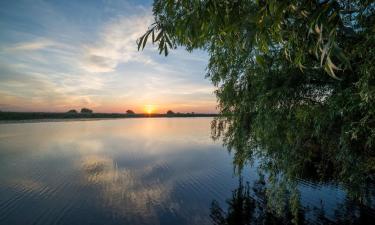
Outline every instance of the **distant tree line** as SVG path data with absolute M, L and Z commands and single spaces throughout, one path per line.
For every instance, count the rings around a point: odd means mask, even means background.
M 10 121 L 25 120 L 48 119 L 64 119 L 103 118 L 129 118 L 160 117 L 210 117 L 217 116 L 217 114 L 193 113 L 182 113 L 178 112 L 176 113 L 169 109 L 165 114 L 157 113 L 148 114 L 146 113 L 137 113 L 130 109 L 125 111 L 125 113 L 96 113 L 91 109 L 87 108 L 83 108 L 79 111 L 75 109 L 71 109 L 65 112 L 9 112 L 0 111 L 0 121 Z
M 80 111 L 80 113 L 90 114 L 93 113 L 93 110 L 92 110 L 88 108 L 82 108 Z M 66 112 L 72 114 L 77 114 L 78 112 L 77 110 L 73 109 L 70 110 Z

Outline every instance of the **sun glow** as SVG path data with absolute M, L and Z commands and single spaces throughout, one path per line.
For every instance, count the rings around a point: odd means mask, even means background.
M 146 105 L 144 106 L 144 110 L 147 114 L 151 114 L 155 112 L 156 108 L 156 106 L 154 105 Z

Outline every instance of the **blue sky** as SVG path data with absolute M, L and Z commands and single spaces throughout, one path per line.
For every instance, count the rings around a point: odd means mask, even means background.
M 173 51 L 166 57 L 159 55 L 156 47 L 150 45 L 142 52 L 137 52 L 136 39 L 141 36 L 152 22 L 151 1 L 101 0 L 86 0 L 82 1 L 68 0 L 33 1 L 29 0 L 1 0 L 0 8 L 0 111 L 66 111 L 72 108 L 88 107 L 100 112 L 125 112 L 128 108 L 142 113 L 146 105 L 154 105 L 157 112 L 164 112 L 169 109 L 182 112 L 215 112 L 216 101 L 213 92 L 213 87 L 208 80 L 204 78 L 208 57 L 204 51 L 187 52 L 182 48 Z

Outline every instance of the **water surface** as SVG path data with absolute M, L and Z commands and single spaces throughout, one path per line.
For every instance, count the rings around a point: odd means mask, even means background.
M 225 200 L 231 197 L 232 191 L 238 186 L 238 178 L 234 175 L 231 156 L 221 143 L 212 141 L 210 137 L 210 122 L 213 118 L 142 118 L 130 119 L 10 124 L 0 124 L 0 224 L 126 224 L 210 224 L 210 206 L 214 199 L 225 208 Z M 337 185 L 320 185 L 301 181 L 301 201 L 305 207 L 323 209 L 326 217 L 334 221 L 336 208 L 347 200 L 345 194 Z M 245 168 L 243 178 L 250 183 L 257 179 L 256 166 Z

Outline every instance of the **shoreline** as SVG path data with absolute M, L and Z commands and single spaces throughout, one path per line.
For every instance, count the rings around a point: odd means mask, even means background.
M 75 114 L 65 113 L 52 113 L 36 112 L 38 113 L 30 112 L 0 112 L 0 124 L 13 124 L 30 123 L 53 122 L 62 122 L 85 121 L 107 120 L 120 119 L 148 118 L 191 118 L 214 117 L 219 114 L 193 114 L 177 113 L 172 115 L 162 114 L 131 114 L 103 113 L 99 113 L 83 114 L 79 113 Z

